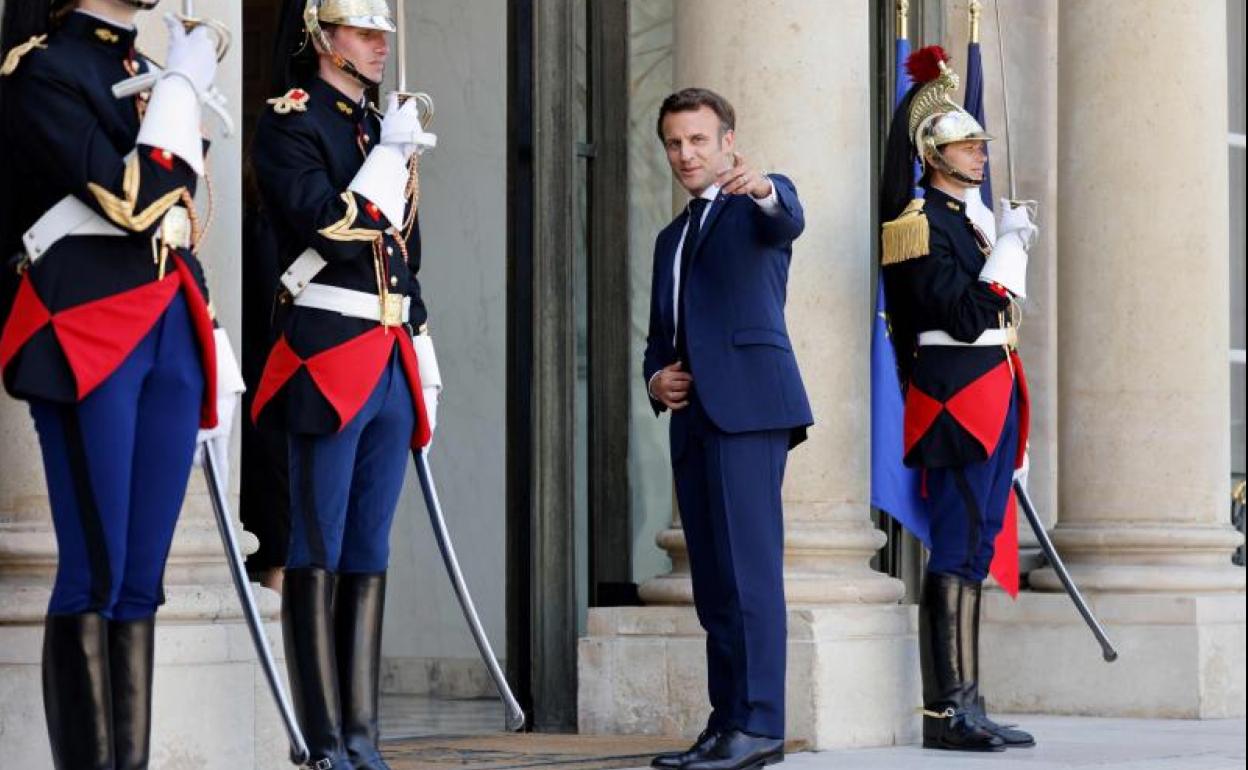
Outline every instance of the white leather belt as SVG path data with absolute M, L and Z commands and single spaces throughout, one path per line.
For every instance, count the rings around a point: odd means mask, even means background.
M 129 233 L 113 224 L 75 196 L 67 195 L 39 218 L 22 236 L 25 251 L 32 264 L 37 261 L 62 239 L 71 236 L 125 236 Z M 190 215 L 185 207 L 178 205 L 172 207 L 166 212 L 155 234 L 169 247 L 188 248 L 192 245 Z
M 281 282 L 292 297 L 298 297 L 326 265 L 327 261 L 312 248 L 307 248 L 298 256 L 280 278 Z
M 383 301 L 375 294 L 322 284 L 311 283 L 304 286 L 300 293 L 294 297 L 294 304 L 298 306 L 336 312 L 342 315 L 382 323 L 387 326 L 397 326 L 409 321 L 411 297 L 386 292 L 384 303 L 387 311 L 382 312 Z
M 26 253 L 31 262 L 35 262 L 64 237 L 76 235 L 124 236 L 127 232 L 109 222 L 75 196 L 68 195 L 46 212 L 23 234 L 22 239 Z
M 933 330 L 921 332 L 918 337 L 918 346 L 949 346 L 972 347 L 1017 347 L 1017 331 L 1015 327 L 986 329 L 976 340 L 969 342 L 957 340 L 943 330 Z

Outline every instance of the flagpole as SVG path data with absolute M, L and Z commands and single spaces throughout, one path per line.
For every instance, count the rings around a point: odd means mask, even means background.
M 982 13 L 982 4 L 981 0 L 971 0 L 968 6 L 969 28 L 969 42 L 975 44 L 980 43 L 980 21 Z

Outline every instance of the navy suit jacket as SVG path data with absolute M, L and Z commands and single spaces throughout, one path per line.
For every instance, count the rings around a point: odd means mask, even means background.
M 707 214 L 690 264 L 685 292 L 685 331 L 690 361 L 685 362 L 708 418 L 721 430 L 728 433 L 785 429 L 793 430 L 793 445 L 801 441 L 813 417 L 786 327 L 784 312 L 792 243 L 804 229 L 804 214 L 793 183 L 782 175 L 771 175 L 780 206 L 771 216 L 746 196 L 718 195 Z M 647 385 L 656 371 L 675 362 L 674 260 L 687 217 L 688 208 L 656 236 L 649 330 L 642 369 Z M 651 398 L 656 415 L 666 408 Z

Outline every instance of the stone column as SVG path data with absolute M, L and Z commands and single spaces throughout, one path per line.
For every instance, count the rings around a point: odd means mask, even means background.
M 182 766 L 222 770 L 244 767 L 266 770 L 286 763 L 286 740 L 257 662 L 227 570 L 202 474 L 194 468 L 165 573 L 166 604 L 158 612 L 153 718 L 153 766 Z M 40 675 L 42 628 L 56 562 L 56 548 L 38 442 L 26 406 L 0 395 L 0 446 L 4 447 L 5 472 L 0 475 L 0 693 L 0 735 L 5 735 L 5 761 L 19 766 L 49 767 L 51 762 L 42 706 Z M 226 140 L 210 118 L 207 124 L 213 143 L 209 164 L 216 209 L 214 223 L 201 250 L 220 319 L 238 342 L 240 259 L 241 141 L 238 135 Z M 227 0 L 201 0 L 196 12 L 224 21 L 235 33 L 235 45 L 221 68 L 217 82 L 228 95 L 236 123 L 240 124 L 241 7 Z M 159 12 L 139 15 L 141 49 L 164 52 L 166 44 Z M 265 618 L 275 621 L 280 601 L 275 594 L 255 586 Z M 280 660 L 280 631 L 275 622 L 268 628 Z M 203 184 L 196 202 L 202 212 L 209 203 Z M 243 532 L 244 547 L 254 551 L 256 538 Z M 230 479 L 237 503 L 237 472 Z M 237 468 L 237 439 L 231 455 Z
M 817 748 L 892 744 L 915 738 L 918 672 L 911 607 L 899 606 L 903 584 L 871 569 L 867 562 L 885 540 L 869 518 L 869 323 L 872 311 L 871 262 L 875 232 L 870 216 L 871 164 L 870 5 L 866 2 L 823 4 L 786 0 L 764 4 L 742 0 L 684 0 L 675 6 L 675 88 L 698 85 L 715 89 L 735 105 L 738 149 L 759 167 L 792 176 L 807 213 L 807 228 L 795 245 L 788 295 L 788 324 L 816 417 L 809 441 L 790 455 L 784 491 L 786 591 L 789 602 L 788 735 Z M 647 601 L 686 606 L 591 610 L 589 638 L 582 642 L 581 730 L 589 732 L 636 731 L 698 733 L 706 717 L 704 645 L 693 611 L 682 532 L 675 526 L 659 535 L 659 544 L 670 552 L 677 571 L 641 587 Z
M 1228 245 L 1226 10 L 1224 4 L 1178 0 L 1160 4 L 1062 3 L 1059 9 L 1059 337 L 1060 520 L 1053 539 L 1119 645 L 1122 660 L 1108 667 L 1062 595 L 1034 595 L 1012 606 L 993 597 L 986 612 L 993 645 L 1013 649 L 1025 668 L 985 661 L 988 690 L 1006 707 L 1131 716 L 1210 717 L 1244 715 L 1245 573 L 1229 561 L 1241 538 L 1226 521 L 1229 482 Z M 1031 586 L 1042 591 L 1062 590 L 1051 568 L 1032 572 Z

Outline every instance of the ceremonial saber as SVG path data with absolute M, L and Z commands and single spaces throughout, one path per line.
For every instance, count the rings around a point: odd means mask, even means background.
M 406 45 L 405 0 L 396 0 L 396 22 L 397 32 L 396 39 L 397 92 L 401 94 L 407 94 L 407 56 Z
M 1012 152 L 1012 139 L 1010 113 L 1008 97 L 1009 93 L 1004 52 L 1004 31 L 1002 26 L 1000 8 L 1002 0 L 993 0 L 995 20 L 998 38 L 997 42 L 1003 101 L 1003 115 L 1006 143 L 1007 170 L 1009 177 L 1010 198 L 1011 202 L 1017 201 L 1014 159 Z
M 427 93 L 421 92 L 412 93 L 408 91 L 407 70 L 407 36 L 405 0 L 396 0 L 396 27 L 395 40 L 397 93 L 402 104 L 409 99 L 416 99 L 421 128 L 428 129 L 434 113 L 434 104 L 432 99 Z
M 1012 483 L 1017 500 L 1030 524 L 1050 565 L 1058 576 L 1066 591 L 1101 646 L 1103 658 L 1107 662 L 1114 662 L 1118 657 L 1118 653 L 1101 625 L 1091 610 L 1071 577 L 1036 512 L 1024 485 L 1017 479 Z
M 524 712 L 512 692 L 483 628 L 462 574 L 447 527 L 429 465 L 427 455 L 423 449 L 413 449 L 412 453 L 435 538 L 465 618 L 469 625 L 476 644 L 505 707 L 505 726 L 510 731 L 519 731 L 524 727 L 526 720 Z
M 303 768 L 309 761 L 309 751 L 271 653 L 240 550 L 228 507 L 226 494 L 212 439 L 202 443 L 203 466 L 216 523 L 225 548 L 230 574 L 243 609 L 244 617 L 271 693 L 277 706 L 289 739 L 291 763 Z

